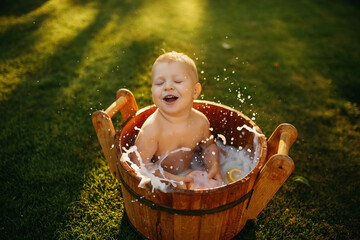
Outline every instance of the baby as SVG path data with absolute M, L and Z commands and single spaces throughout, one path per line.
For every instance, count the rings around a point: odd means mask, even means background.
M 185 171 L 189 171 L 193 155 L 195 151 L 200 151 L 202 159 L 207 171 L 207 176 L 212 186 L 218 186 L 222 184 L 222 177 L 220 172 L 219 155 L 218 149 L 209 130 L 210 125 L 208 120 L 204 114 L 192 108 L 194 99 L 198 97 L 201 91 L 201 86 L 198 80 L 198 76 L 196 66 L 193 60 L 184 54 L 175 52 L 169 52 L 158 57 L 155 62 L 152 69 L 152 94 L 153 102 L 158 108 L 144 123 L 135 142 L 135 144 L 144 164 L 150 167 L 156 162 L 160 161 L 166 178 L 175 181 L 178 188 L 184 189 L 195 181 L 191 174 L 184 176 Z M 132 156 L 132 161 L 138 164 L 137 156 Z M 162 173 L 158 170 L 153 174 L 160 177 Z

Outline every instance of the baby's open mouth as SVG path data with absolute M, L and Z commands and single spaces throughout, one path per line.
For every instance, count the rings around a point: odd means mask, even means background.
M 168 95 L 164 97 L 163 100 L 169 103 L 176 101 L 178 98 L 178 97 L 172 95 Z

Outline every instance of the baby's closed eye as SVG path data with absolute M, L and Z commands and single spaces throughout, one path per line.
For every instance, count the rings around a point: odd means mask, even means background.
M 154 85 L 158 86 L 162 86 L 160 85 L 164 84 L 164 81 L 156 81 L 154 84 Z

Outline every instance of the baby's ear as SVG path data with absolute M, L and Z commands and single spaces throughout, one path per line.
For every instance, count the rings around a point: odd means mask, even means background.
M 193 98 L 196 99 L 197 99 L 201 92 L 202 88 L 200 83 L 196 83 L 195 85 Z

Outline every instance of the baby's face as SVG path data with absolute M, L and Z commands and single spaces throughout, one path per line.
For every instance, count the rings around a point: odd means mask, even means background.
M 163 62 L 159 62 L 154 65 L 152 75 L 152 95 L 154 104 L 161 110 L 166 112 L 168 114 L 175 114 L 180 113 L 185 110 L 190 110 L 193 104 L 193 100 L 197 98 L 199 94 L 201 89 L 200 84 L 196 82 L 194 78 L 185 64 L 177 62 L 171 63 Z

